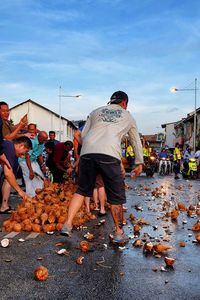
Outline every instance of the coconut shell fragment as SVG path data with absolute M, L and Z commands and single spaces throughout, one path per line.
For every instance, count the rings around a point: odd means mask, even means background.
M 149 241 L 145 243 L 143 249 L 143 253 L 148 252 L 152 252 L 153 250 L 153 244 Z
M 187 213 L 188 216 L 191 216 L 193 212 L 193 210 L 188 210 Z
M 185 242 L 181 242 L 179 243 L 180 247 L 185 247 Z
M 141 247 L 143 244 L 142 240 L 138 239 L 133 243 L 134 248 L 135 247 Z
M 175 263 L 175 259 L 167 257 L 165 257 L 165 262 L 167 266 L 171 266 Z
M 145 221 L 142 219 L 140 219 L 137 223 L 141 225 L 150 225 L 150 223 L 146 221 Z
M 83 264 L 83 261 L 84 257 L 83 256 L 79 256 L 81 257 L 77 258 L 77 262 L 76 260 L 77 264 L 79 264 L 79 265 Z
M 142 228 L 138 225 L 134 225 L 134 232 L 138 233 L 141 229 Z
M 171 212 L 171 218 L 172 220 L 176 220 L 178 218 L 179 212 L 176 210 L 174 208 Z
M 200 215 L 200 209 L 197 209 L 196 212 L 197 215 Z
M 85 241 L 80 242 L 79 247 L 80 248 L 82 252 L 86 252 L 90 251 L 89 244 L 88 242 L 84 240 Z
M 167 251 L 172 248 L 171 246 L 167 246 L 161 243 L 157 243 L 159 244 L 155 244 L 153 247 L 154 250 L 158 253 L 160 253 L 164 251 Z
M 135 216 L 131 213 L 129 216 L 131 220 L 134 220 L 135 218 Z
M 199 231 L 200 229 L 200 220 L 198 220 L 193 226 L 191 230 L 194 231 Z
M 183 202 L 178 202 L 177 206 L 177 210 L 186 211 L 187 211 L 187 209 L 185 205 L 186 204 L 181 203 Z
M 190 205 L 188 209 L 191 210 L 195 210 L 195 207 L 192 205 Z
M 197 234 L 195 237 L 198 243 L 200 242 L 200 234 Z

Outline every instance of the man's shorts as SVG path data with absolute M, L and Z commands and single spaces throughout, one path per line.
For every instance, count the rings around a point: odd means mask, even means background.
M 122 204 L 126 202 L 124 180 L 122 175 L 121 166 L 121 161 L 111 156 L 102 154 L 87 154 L 80 157 L 79 169 L 78 186 L 77 193 L 86 197 L 92 197 L 93 191 L 95 187 L 96 178 L 99 173 L 102 177 L 107 195 L 107 200 L 110 204 L 117 205 Z

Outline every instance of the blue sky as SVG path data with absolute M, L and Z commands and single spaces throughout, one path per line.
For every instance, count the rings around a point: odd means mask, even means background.
M 81 119 L 86 118 L 87 114 L 99 106 L 106 104 L 113 91 L 122 90 L 128 93 L 130 101 L 128 109 L 137 121 L 139 131 L 145 134 L 153 134 L 160 130 L 161 124 L 179 120 L 194 108 L 194 92 L 187 92 L 171 93 L 170 88 L 174 86 L 181 88 L 194 87 L 194 79 L 199 77 L 200 45 L 200 0 L 165 1 L 149 0 L 8 0 L 0 2 L 0 99 L 8 102 L 11 107 L 29 98 L 58 113 L 58 91 L 60 84 L 64 95 L 70 95 L 83 94 L 82 99 L 70 98 L 62 98 L 62 115 L 69 119 Z

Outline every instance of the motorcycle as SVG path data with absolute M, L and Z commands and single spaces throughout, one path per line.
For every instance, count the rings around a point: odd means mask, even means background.
M 164 157 L 160 159 L 159 166 L 159 174 L 162 176 L 166 175 L 167 169 L 167 162 L 165 157 Z
M 156 164 L 156 158 L 153 156 L 149 156 L 151 157 L 147 157 L 144 159 L 143 172 L 146 173 L 146 176 L 151 177 L 154 175 Z
M 197 177 L 197 168 L 196 159 L 194 158 L 189 158 L 187 162 L 186 160 L 183 164 L 182 174 L 183 178 L 187 178 L 196 179 Z
M 171 173 L 171 168 L 172 170 L 170 158 L 166 158 L 164 157 L 160 159 L 159 166 L 159 173 L 161 176 L 168 175 Z
M 166 160 L 167 164 L 166 174 L 169 175 L 172 171 L 172 165 L 170 159 L 171 158 L 167 158 Z

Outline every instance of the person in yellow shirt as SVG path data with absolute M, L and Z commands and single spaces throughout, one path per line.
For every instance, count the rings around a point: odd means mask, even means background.
M 173 178 L 178 179 L 179 179 L 178 175 L 180 172 L 180 167 L 181 155 L 180 151 L 179 147 L 180 149 L 180 144 L 178 143 L 176 143 L 173 155 L 174 163 L 174 169 L 175 177 Z
M 144 160 L 148 159 L 150 157 L 151 149 L 150 147 L 149 149 L 149 146 L 147 142 L 145 142 L 145 144 L 143 148 L 143 154 Z
M 128 161 L 130 164 L 131 169 L 133 169 L 134 161 L 134 152 L 132 147 L 129 143 L 129 145 L 126 150 L 126 157 Z

